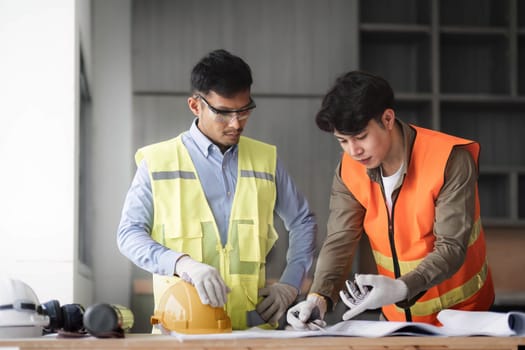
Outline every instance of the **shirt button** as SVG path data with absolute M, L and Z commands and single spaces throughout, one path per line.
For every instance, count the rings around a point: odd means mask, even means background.
M 227 195 L 230 196 L 231 192 L 229 191 L 228 190 Z

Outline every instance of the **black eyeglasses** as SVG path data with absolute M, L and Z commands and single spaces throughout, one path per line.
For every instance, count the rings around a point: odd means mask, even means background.
M 235 117 L 239 122 L 246 119 L 251 115 L 252 110 L 256 108 L 256 105 L 253 99 L 250 96 L 250 101 L 248 105 L 239 109 L 235 110 L 224 110 L 213 107 L 202 95 L 198 94 L 194 98 L 200 98 L 207 106 L 211 112 L 215 114 L 215 121 L 227 124 L 231 122 Z

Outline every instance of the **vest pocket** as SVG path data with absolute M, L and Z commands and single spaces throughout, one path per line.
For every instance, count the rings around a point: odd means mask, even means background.
M 189 254 L 194 260 L 202 261 L 203 257 L 203 242 L 202 244 L 203 234 L 200 225 L 194 227 L 190 230 L 185 230 L 184 235 L 181 230 L 177 230 L 172 226 L 164 224 L 164 228 L 165 246 L 177 252 Z
M 254 310 L 258 301 L 258 296 L 259 280 L 258 276 L 248 275 L 240 275 L 236 274 L 230 276 L 230 282 L 229 286 L 231 290 L 228 296 L 227 311 L 232 321 L 233 329 L 247 329 L 246 318 L 246 312 L 249 311 Z
M 257 230 L 255 224 L 251 223 L 238 223 L 237 227 L 239 250 L 239 260 L 243 262 L 264 262 L 264 256 L 261 257 L 261 246 Z

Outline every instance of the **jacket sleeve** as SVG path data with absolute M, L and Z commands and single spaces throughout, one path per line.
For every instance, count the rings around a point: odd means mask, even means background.
M 475 192 L 478 174 L 476 165 L 469 152 L 461 147 L 455 147 L 451 153 L 445 171 L 444 184 L 436 201 L 434 232 L 436 238 L 434 248 L 414 270 L 400 277 L 408 286 L 408 300 L 397 305 L 405 308 L 413 305 L 424 292 L 431 287 L 440 283 L 449 278 L 460 268 L 464 261 L 470 234 L 474 222 L 475 204 Z
M 344 281 L 347 279 L 351 269 L 354 255 L 363 231 L 363 222 L 365 211 L 364 207 L 355 199 L 343 182 L 340 176 L 340 163 L 337 168 L 334 176 L 330 198 L 330 209 L 325 240 L 320 251 L 317 263 L 312 286 L 310 292 L 318 293 L 328 298 L 332 305 L 335 305 L 339 298 L 339 292 L 343 287 Z

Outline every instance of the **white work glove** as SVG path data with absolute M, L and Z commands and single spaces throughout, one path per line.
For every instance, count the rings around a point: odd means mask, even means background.
M 265 298 L 256 306 L 256 310 L 264 321 L 271 324 L 276 323 L 286 311 L 296 298 L 298 294 L 298 289 L 288 284 L 280 283 L 276 283 L 272 285 L 259 290 L 258 295 Z
M 406 299 L 408 292 L 408 287 L 403 281 L 380 275 L 369 274 L 367 275 L 355 275 L 355 282 L 346 281 L 348 292 L 342 289 L 339 294 L 342 300 L 350 309 L 343 314 L 343 320 L 348 320 L 360 314 L 366 310 L 375 309 L 379 308 L 385 305 L 393 304 Z
M 310 293 L 305 300 L 299 303 L 288 310 L 287 315 L 287 321 L 294 330 L 316 330 L 326 326 L 326 322 L 323 320 L 327 310 L 327 304 L 324 298 L 314 293 Z
M 223 307 L 227 300 L 227 294 L 230 290 L 227 286 L 217 270 L 213 267 L 209 265 L 195 261 L 190 256 L 184 256 L 175 263 L 176 274 L 182 279 L 194 285 L 203 304 L 208 304 L 214 307 Z

